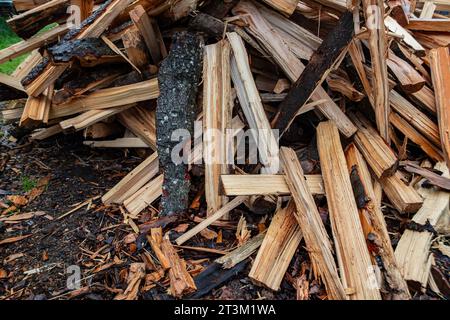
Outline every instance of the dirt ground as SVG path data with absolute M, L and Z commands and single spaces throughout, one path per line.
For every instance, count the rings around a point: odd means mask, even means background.
M 79 135 L 60 135 L 42 142 L 29 142 L 26 135 L 10 125 L 2 127 L 0 154 L 0 218 L 15 213 L 32 213 L 32 217 L 7 223 L 0 221 L 0 241 L 20 236 L 28 236 L 21 240 L 0 245 L 0 299 L 28 299 L 33 300 L 56 299 L 112 299 L 127 287 L 126 277 L 131 263 L 144 261 L 144 253 L 152 252 L 144 236 L 135 236 L 131 227 L 124 223 L 123 211 L 117 206 L 103 206 L 99 198 L 143 160 L 134 153 L 121 150 L 95 150 L 83 145 Z M 279 292 L 275 293 L 254 285 L 247 276 L 251 263 L 247 263 L 244 270 L 202 297 L 204 299 L 296 299 L 295 281 L 301 273 L 311 277 L 309 259 L 303 241 L 288 270 Z M 228 227 L 222 228 L 223 244 L 197 236 L 185 244 L 227 251 L 234 243 L 233 221 Z M 193 268 L 197 265 L 208 266 L 218 255 L 185 249 L 178 252 Z M 168 282 L 158 283 L 140 290 L 138 299 L 172 299 L 167 293 Z M 194 216 L 204 216 L 204 199 L 200 199 L 201 206 L 194 209 L 175 223 L 169 222 L 163 226 L 170 229 L 186 222 L 192 228 Z M 394 214 L 386 215 L 394 247 L 398 239 L 405 221 Z M 256 234 L 263 215 L 250 214 L 243 208 L 237 208 L 235 222 L 241 214 L 245 216 L 250 230 Z M 41 181 L 46 182 L 40 195 L 25 205 L 16 205 L 9 200 L 15 195 L 27 197 L 33 189 L 39 188 Z M 72 265 L 80 266 L 81 272 L 80 290 L 68 289 L 67 284 L 70 274 L 69 270 Z M 323 299 L 325 295 L 324 286 L 312 279 L 309 284 L 310 299 Z M 154 221 L 156 209 L 149 208 L 139 218 L 138 224 L 143 227 Z M 201 168 L 194 168 L 192 200 L 199 191 L 195 187 L 202 185 Z M 438 266 L 448 279 L 449 261 L 445 255 L 438 259 Z M 330 228 L 326 207 L 320 207 L 324 223 Z M 425 295 L 416 294 L 415 299 L 438 299 L 430 293 Z M 94 199 L 61 219 L 57 219 L 90 199 Z M 176 238 L 178 232 L 174 229 L 170 235 Z

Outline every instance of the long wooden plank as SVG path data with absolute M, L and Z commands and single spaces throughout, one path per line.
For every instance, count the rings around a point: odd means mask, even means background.
M 312 194 L 307 185 L 302 168 L 295 152 L 291 149 L 282 146 L 280 153 L 283 169 L 286 175 L 286 180 L 292 195 L 296 208 L 294 215 L 300 225 L 312 263 L 312 267 L 314 274 L 318 275 L 324 282 L 329 299 L 338 300 L 343 300 L 347 298 L 344 288 L 339 278 L 337 268 L 332 253 L 332 246 L 313 198 Z
M 381 299 L 374 272 L 365 240 L 348 172 L 346 160 L 342 149 L 338 131 L 335 125 L 329 122 L 321 122 L 317 128 L 317 142 L 322 172 L 336 250 L 338 259 L 339 269 L 344 287 L 349 289 L 350 299 L 358 299 L 377 300 Z
M 443 150 L 447 165 L 450 169 L 450 56 L 449 49 L 445 47 L 435 49 L 430 50 L 430 64 L 435 94 L 437 112 L 441 146 Z
M 379 204 L 377 202 L 375 192 L 372 183 L 372 178 L 366 163 L 355 145 L 351 144 L 345 151 L 348 169 L 352 182 L 354 192 L 357 202 L 359 214 L 365 237 L 368 245 L 376 246 L 377 250 L 371 250 L 374 259 L 380 258 L 383 266 L 382 271 L 385 276 L 384 286 L 387 288 L 386 293 L 387 298 L 395 300 L 403 300 L 411 298 L 408 289 L 407 284 L 400 271 L 394 255 L 394 253 L 384 217 Z
M 128 85 L 98 90 L 86 96 L 77 98 L 69 102 L 52 107 L 50 114 L 50 118 L 58 118 L 90 110 L 107 109 L 126 105 L 142 101 L 156 99 L 159 94 L 158 82 L 157 79 L 153 79 Z
M 229 196 L 248 195 L 246 196 L 259 195 L 289 195 L 290 191 L 284 175 L 221 175 L 221 186 L 225 195 Z M 313 195 L 323 195 L 324 193 L 322 177 L 319 175 L 305 175 L 307 185 Z

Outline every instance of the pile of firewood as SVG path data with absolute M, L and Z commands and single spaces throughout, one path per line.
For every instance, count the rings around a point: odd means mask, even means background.
M 118 299 L 135 298 L 142 280 L 147 289 L 165 278 L 174 297 L 201 297 L 252 263 L 248 276 L 257 284 L 277 291 L 302 240 L 311 260 L 311 278 L 321 279 L 328 299 L 409 299 L 417 292 L 431 290 L 438 295 L 449 295 L 448 279 L 435 269 L 431 246 L 437 243 L 448 249 L 437 237 L 448 234 L 450 175 L 450 3 L 442 0 L 263 0 L 218 1 L 174 0 L 69 0 L 35 1 L 17 0 L 13 2 L 18 13 L 6 22 L 24 40 L 0 51 L 0 64 L 26 53 L 31 53 L 12 75 L 0 75 L 0 101 L 13 100 L 12 107 L 1 111 L 3 119 L 34 130 L 30 139 L 37 140 L 82 131 L 88 145 L 94 148 L 145 148 L 149 156 L 101 198 L 105 205 L 121 205 L 126 222 L 149 242 L 157 262 L 156 272 L 147 273 L 144 264 L 136 263 L 130 269 L 130 286 Z M 260 163 L 204 163 L 204 188 L 193 200 L 189 196 L 192 165 L 175 163 L 169 158 L 177 143 L 171 140 L 171 133 L 182 128 L 193 134 L 194 120 L 203 120 L 203 132 L 213 129 L 222 133 L 258 129 L 268 133 L 259 139 Z M 249 231 L 242 217 L 236 227 L 236 241 L 228 247 L 234 249 L 202 270 L 189 270 L 177 250 L 198 237 L 219 236 L 211 229 L 228 224 L 238 206 L 262 217 L 258 235 Z M 192 164 L 214 154 L 236 154 L 226 143 L 206 138 L 189 156 Z M 387 214 L 404 217 L 408 222 L 399 242 L 393 247 L 386 222 Z M 308 298 L 308 279 L 300 275 L 293 283 L 299 298 Z M 188 227 L 174 240 L 169 229 L 190 214 Z M 206 218 L 191 214 L 188 208 L 205 198 Z M 135 221 L 148 208 L 156 209 L 154 219 L 138 226 Z M 326 197 L 327 210 L 317 206 Z M 276 137 L 271 129 L 277 129 L 281 138 Z M 54 27 L 40 31 L 51 23 Z

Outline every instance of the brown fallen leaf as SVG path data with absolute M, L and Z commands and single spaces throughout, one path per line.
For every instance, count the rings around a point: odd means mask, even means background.
M 30 219 L 34 217 L 35 215 L 35 213 L 34 212 L 30 212 L 28 213 L 18 214 L 3 218 L 0 218 L 0 221 L 7 222 L 12 222 L 24 220 Z
M 49 258 L 48 253 L 45 249 L 45 251 L 43 251 L 42 256 L 42 261 L 47 261 Z
M 178 233 L 183 233 L 188 229 L 189 225 L 190 224 L 184 223 L 183 224 L 179 224 L 177 227 L 173 228 L 174 231 Z
M 216 232 L 207 228 L 204 229 L 200 231 L 200 233 L 201 236 L 209 240 L 214 240 L 218 236 Z
M 14 205 L 19 207 L 24 206 L 28 203 L 28 199 L 24 196 L 18 195 L 9 195 L 11 196 L 7 196 L 7 199 L 14 204 Z
M 0 279 L 4 279 L 8 277 L 8 274 L 6 270 L 2 269 L 0 269 Z
M 12 243 L 25 239 L 31 236 L 33 234 L 29 234 L 27 235 L 19 236 L 8 238 L 5 239 L 0 241 L 0 245 Z
M 28 198 L 28 202 L 30 202 L 32 201 L 42 194 L 45 190 L 51 178 L 51 177 L 49 174 L 48 176 L 41 178 L 38 181 L 36 187 L 31 190 L 27 193 Z

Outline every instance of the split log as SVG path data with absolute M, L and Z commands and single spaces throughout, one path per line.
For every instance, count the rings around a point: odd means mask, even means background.
M 450 168 L 450 56 L 449 49 L 445 47 L 437 49 L 430 50 L 430 58 L 431 70 L 435 94 L 437 112 L 440 135 L 440 141 L 448 167 Z
M 350 100 L 355 102 L 359 102 L 366 96 L 362 92 L 358 91 L 350 82 L 348 79 L 337 73 L 331 72 L 326 80 L 328 85 L 331 90 L 342 94 Z
M 401 178 L 398 172 L 391 176 L 380 179 L 381 184 L 384 192 L 390 201 L 393 206 L 401 213 L 415 213 L 421 208 L 423 201 L 421 197 L 413 187 L 404 183 Z
M 139 213 L 150 205 L 161 196 L 161 193 L 163 181 L 163 175 L 158 175 L 157 177 L 150 181 L 136 192 L 129 197 L 124 200 L 123 204 L 131 216 L 137 217 Z
M 292 15 L 299 1 L 300 0 L 263 0 L 265 3 L 284 14 L 284 15 L 288 16 Z
M 85 128 L 83 132 L 83 137 L 85 138 L 96 139 L 100 139 L 115 135 L 120 133 L 122 128 L 113 123 L 97 122 Z
M 412 93 L 412 98 L 416 101 L 422 106 L 429 111 L 434 114 L 436 114 L 437 110 L 436 109 L 436 104 L 435 100 L 434 93 L 428 86 L 424 86 L 422 89 L 414 93 Z
M 83 144 L 88 146 L 92 148 L 149 148 L 149 147 L 142 139 L 135 137 L 128 137 L 124 138 L 118 138 L 113 140 L 93 141 L 83 141 Z
M 401 88 L 408 93 L 413 93 L 418 91 L 422 89 L 425 84 L 425 79 L 408 63 L 402 59 L 397 56 L 390 50 L 388 55 L 387 64 L 392 73 L 393 73 L 400 83 Z
M 221 186 L 225 195 L 229 196 L 248 195 L 246 196 L 259 195 L 289 195 L 290 191 L 284 175 L 221 175 Z M 313 195 L 323 195 L 324 193 L 322 177 L 319 175 L 305 175 L 307 185 Z
M 138 106 L 133 108 L 128 109 L 118 114 L 117 118 L 122 125 L 127 128 L 132 132 L 138 137 L 142 139 L 148 146 L 154 150 L 156 150 L 156 130 L 155 115 L 155 111 L 148 109 L 150 107 Z
M 4 124 L 8 124 L 13 123 L 19 120 L 20 120 L 21 117 L 24 109 L 23 107 L 16 107 L 18 108 L 9 109 L 5 109 L 0 111 L 0 122 Z
M 239 263 L 244 260 L 251 256 L 261 245 L 266 236 L 266 232 L 264 231 L 249 240 L 245 243 L 229 253 L 215 260 L 216 263 L 221 263 L 224 269 L 228 269 L 232 268 Z
M 39 48 L 44 45 L 47 45 L 57 40 L 59 36 L 64 35 L 69 29 L 68 24 L 64 24 L 55 27 L 47 31 L 38 34 L 30 38 L 31 39 L 21 41 L 10 46 L 0 51 L 0 64 L 15 58 L 23 54 L 30 52 L 35 49 Z
M 235 14 L 240 15 L 243 20 L 248 24 L 248 28 L 245 29 L 255 36 L 264 48 L 276 62 L 292 82 L 296 81 L 303 71 L 305 67 L 302 63 L 291 50 L 287 43 L 283 41 L 281 34 L 277 33 L 265 19 L 255 5 L 247 1 L 242 1 L 232 10 Z M 320 85 L 311 97 L 313 101 L 321 101 L 325 99 L 324 103 L 318 106 L 319 111 L 329 119 L 334 121 L 340 130 L 346 137 L 350 137 L 355 133 L 356 129 L 351 122 L 328 95 Z
M 425 56 L 425 48 L 412 36 L 410 32 L 403 28 L 396 20 L 389 16 L 385 16 L 384 23 L 387 29 L 391 32 L 398 35 L 402 42 L 414 52 L 417 56 L 421 57 Z
M 159 161 L 157 153 L 155 152 L 134 169 L 127 175 L 117 184 L 102 197 L 102 202 L 106 204 L 116 203 L 117 204 L 122 204 L 124 200 L 133 195 L 157 174 L 159 170 Z
M 139 68 L 141 71 L 144 66 L 149 64 L 146 47 L 143 39 L 138 30 L 134 28 L 131 28 L 125 32 L 122 36 L 123 44 L 126 50 L 127 55 L 132 64 Z
M 61 121 L 59 124 L 65 133 L 71 133 L 82 130 L 94 124 L 134 106 L 134 104 L 130 104 L 132 105 L 128 105 L 116 108 L 112 108 L 104 110 L 91 110 L 81 114 L 73 118 Z
M 189 22 L 189 28 L 194 30 L 203 32 L 210 36 L 218 38 L 222 37 L 225 31 L 230 32 L 236 31 L 236 27 L 233 25 L 226 25 L 223 21 L 202 12 L 198 12 Z M 220 2 L 223 3 L 223 1 Z
M 273 217 L 271 223 L 249 273 L 249 277 L 257 283 L 265 286 L 275 291 L 279 291 L 282 280 L 302 238 L 302 233 L 299 225 L 294 216 L 295 206 L 292 202 L 285 208 L 279 209 Z
M 170 268 L 170 263 L 169 259 L 162 250 L 161 247 L 163 240 L 163 232 L 161 227 L 156 227 L 158 228 L 151 228 L 149 234 L 147 234 L 147 239 L 151 247 L 163 270 L 166 270 Z
M 220 196 L 219 189 L 220 175 L 228 173 L 228 166 L 226 162 L 227 144 L 225 140 L 227 128 L 231 129 L 232 108 L 231 93 L 230 60 L 230 44 L 225 40 L 205 47 L 203 66 L 203 130 L 204 134 L 203 141 L 203 153 L 205 164 L 205 196 L 207 204 L 207 210 L 208 214 L 215 212 L 226 202 L 226 197 Z
M 407 29 L 412 30 L 426 31 L 435 32 L 450 32 L 450 19 L 419 19 L 413 18 L 411 19 L 410 19 L 409 23 L 406 27 Z
M 404 118 L 409 121 L 409 123 L 426 137 L 430 141 L 435 144 L 439 146 L 440 144 L 440 135 L 438 126 L 429 118 L 423 113 L 412 105 L 409 101 L 404 98 L 399 94 L 393 90 L 392 90 L 390 94 L 390 100 L 393 111 L 394 110 Z
M 93 10 L 95 0 L 71 0 L 71 5 L 79 7 L 80 21 L 82 21 L 88 18 L 91 14 Z
M 375 114 L 378 131 L 381 136 L 386 142 L 390 143 L 389 128 L 389 113 L 390 113 L 388 80 L 386 58 L 386 52 L 387 46 L 385 32 L 385 26 L 382 18 L 384 15 L 384 2 L 381 0 L 363 0 L 362 3 L 366 21 L 366 26 L 369 34 L 368 43 L 370 53 L 373 76 L 372 80 L 373 88 L 372 93 L 373 97 Z
M 14 8 L 19 12 L 30 10 L 48 1 L 49 0 L 13 0 Z
M 33 68 L 41 61 L 42 57 L 38 50 L 36 49 L 30 54 L 24 60 L 14 71 L 11 75 L 12 76 L 18 79 L 23 79 L 31 70 Z
M 67 16 L 66 10 L 70 3 L 70 0 L 51 0 L 21 14 L 14 16 L 6 21 L 14 32 L 22 38 L 26 39 L 31 37 L 44 27 L 55 22 L 65 19 Z
M 432 261 L 433 257 L 430 253 L 430 249 L 434 236 L 434 229 L 441 218 L 448 214 L 450 197 L 448 192 L 443 191 L 433 188 L 430 189 L 421 187 L 419 191 L 424 197 L 424 204 L 414 216 L 410 225 L 405 231 L 400 239 L 395 251 L 395 255 L 401 269 L 403 275 L 414 290 L 424 290 L 427 286 Z M 444 162 L 436 164 L 435 169 L 443 171 L 443 176 L 449 178 L 449 172 Z
M 369 121 L 360 113 L 359 113 L 349 115 L 358 129 L 354 139 L 356 145 L 377 177 L 383 177 L 392 175 L 395 171 L 398 165 L 398 161 L 396 156 L 392 150 L 381 137 L 375 129 L 371 125 Z
M 185 211 L 188 206 L 188 195 L 190 184 L 188 166 L 183 163 L 177 164 L 171 159 L 173 149 L 178 143 L 171 140 L 172 133 L 178 129 L 188 131 L 192 137 L 195 115 L 195 101 L 202 68 L 202 59 L 203 41 L 196 35 L 186 32 L 182 32 L 175 35 L 171 50 L 166 59 L 162 62 L 158 77 L 160 84 L 160 95 L 158 99 L 156 114 L 157 136 L 157 143 L 160 165 L 164 172 L 163 197 L 162 195 L 160 216 L 179 214 Z
M 325 285 L 329 299 L 336 300 L 344 300 L 347 298 L 342 284 L 339 278 L 336 265 L 332 253 L 332 246 L 315 203 L 312 195 L 306 183 L 302 168 L 295 152 L 291 149 L 282 147 L 280 153 L 283 169 L 286 175 L 286 180 L 292 195 L 296 208 L 294 215 L 297 220 L 302 232 L 312 264 L 313 274 L 317 277 L 321 278 Z
M 49 119 L 50 108 L 54 91 L 53 84 L 50 87 L 46 89 L 42 95 L 36 98 L 34 97 L 28 97 L 24 110 L 19 123 L 19 126 L 31 127 L 37 125 L 41 123 L 47 123 Z
M 65 103 L 52 107 L 50 114 L 50 119 L 67 116 L 86 111 L 91 110 L 105 109 L 117 107 L 142 101 L 156 99 L 159 94 L 158 84 L 157 79 L 153 79 L 145 81 L 123 86 L 98 90 L 86 96 L 77 98 Z
M 346 12 L 341 17 L 337 25 L 327 36 L 311 58 L 308 64 L 304 69 L 299 77 L 290 90 L 285 100 L 280 104 L 276 119 L 275 128 L 280 130 L 281 134 L 288 129 L 294 119 L 297 112 L 308 100 L 312 95 L 314 91 L 318 88 L 328 75 L 332 68 L 336 67 L 337 62 L 354 36 L 353 16 L 351 12 Z
M 141 5 L 137 5 L 134 9 L 130 11 L 130 17 L 144 39 L 151 56 L 154 64 L 159 64 L 161 60 L 167 56 L 167 52 L 157 23 L 154 19 L 149 17 L 144 9 Z
M 254 130 L 251 131 L 254 141 L 258 141 L 258 149 L 261 161 L 264 166 L 265 173 L 277 173 L 279 168 L 278 149 L 278 142 L 271 128 L 263 107 L 249 66 L 248 57 L 242 38 L 235 32 L 227 34 L 233 53 L 231 61 L 231 75 L 237 94 L 239 100 L 250 128 Z
M 103 4 L 88 18 L 84 20 L 78 28 L 70 30 L 63 39 L 62 42 L 69 41 L 74 39 L 93 38 L 99 38 L 103 32 L 119 14 L 132 0 L 108 0 Z M 66 70 L 69 64 L 53 65 L 44 59 L 42 63 L 35 67 L 22 82 L 26 89 L 28 94 L 32 96 L 37 96 L 43 92 L 50 84 L 54 83 L 59 76 Z
M 409 21 L 409 9 L 406 8 L 406 4 L 404 0 L 388 0 L 388 4 L 390 11 L 391 16 L 402 26 L 408 25 Z
M 62 130 L 58 123 L 57 124 L 50 127 L 43 129 L 39 129 L 41 130 L 37 131 L 30 135 L 31 140 L 43 140 L 49 137 L 57 134 L 62 132 Z
M 346 150 L 345 154 L 355 196 L 361 222 L 370 253 L 383 273 L 384 285 L 387 290 L 386 295 L 389 299 L 398 300 L 411 299 L 406 282 L 401 274 L 397 264 L 384 217 L 380 207 L 377 202 L 375 192 L 373 188 L 371 176 L 366 163 L 354 144 L 351 144 Z M 357 183 L 352 182 L 357 179 Z
M 377 300 L 382 299 L 376 283 L 376 278 L 365 241 L 353 192 L 347 169 L 347 165 L 336 126 L 331 122 L 321 122 L 317 128 L 317 142 L 329 211 L 341 278 L 344 286 L 351 299 L 372 299 Z
M 446 33 L 432 32 L 421 32 L 415 31 L 414 36 L 424 47 L 428 49 L 432 49 L 442 47 L 449 47 L 450 45 L 450 34 Z
M 431 158 L 437 161 L 443 161 L 443 155 L 441 151 L 433 144 L 412 126 L 411 126 L 409 122 L 393 111 L 390 115 L 390 120 L 391 124 L 404 134 L 409 139 L 416 144 Z

